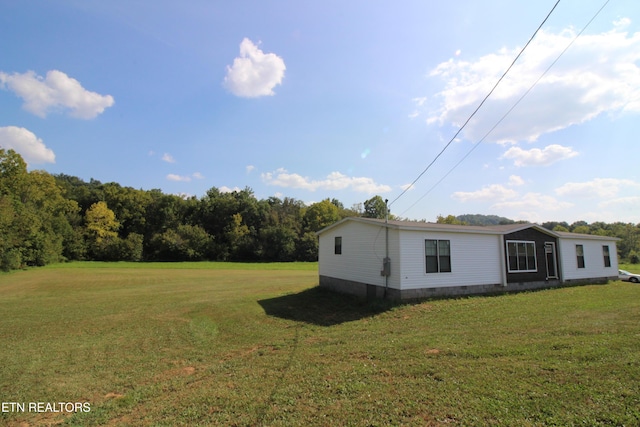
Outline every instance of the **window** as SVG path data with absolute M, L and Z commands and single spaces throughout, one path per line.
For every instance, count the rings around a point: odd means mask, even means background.
M 576 245 L 576 249 L 577 263 L 578 268 L 585 268 L 585 264 L 584 251 L 583 245 Z
M 450 240 L 434 240 L 426 239 L 425 244 L 426 273 L 450 272 L 452 271 L 451 264 L 451 259 Z
M 426 240 L 425 243 L 426 268 L 426 273 L 433 273 L 439 271 L 438 265 L 437 246 L 437 240 Z
M 440 272 L 451 272 L 451 265 L 450 244 L 450 240 L 438 240 L 438 251 Z
M 334 254 L 342 254 L 342 237 L 340 236 L 336 236 L 334 240 Z
M 508 267 L 508 272 L 537 272 L 536 252 L 535 247 L 535 242 L 529 241 L 507 241 Z
M 608 245 L 603 245 L 603 249 L 604 265 L 606 267 L 611 267 L 611 261 L 609 247 Z

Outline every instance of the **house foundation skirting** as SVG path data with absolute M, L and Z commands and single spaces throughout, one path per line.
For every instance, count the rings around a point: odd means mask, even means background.
M 320 287 L 341 293 L 354 295 L 364 299 L 369 299 L 384 298 L 384 287 L 355 281 L 353 281 L 320 275 L 319 278 L 319 283 Z
M 616 279 L 615 277 L 604 277 L 591 279 L 571 280 L 563 282 L 559 280 L 553 280 L 533 282 L 527 282 L 509 283 L 505 286 L 501 284 L 454 286 L 428 288 L 408 289 L 401 290 L 387 287 L 386 298 L 393 300 L 407 300 L 474 295 L 485 295 L 533 290 L 589 284 L 603 284 Z M 361 298 L 372 299 L 385 297 L 385 290 L 383 286 L 319 275 L 319 286 L 336 292 L 354 295 Z

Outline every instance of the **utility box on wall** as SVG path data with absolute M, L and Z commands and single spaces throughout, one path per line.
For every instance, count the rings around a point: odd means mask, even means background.
M 380 273 L 381 276 L 385 276 L 386 277 L 390 276 L 390 259 L 389 257 L 385 257 L 383 261 L 383 268 Z

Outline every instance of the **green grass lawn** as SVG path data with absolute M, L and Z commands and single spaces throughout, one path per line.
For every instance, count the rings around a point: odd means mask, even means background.
M 631 426 L 640 424 L 640 286 L 622 282 L 499 296 L 436 300 L 402 305 L 363 302 L 317 289 L 317 264 L 254 264 L 196 263 L 186 264 L 74 263 L 0 274 L 0 401 L 5 402 L 88 402 L 91 412 L 63 413 L 0 412 L 0 424 L 23 425 L 140 426 L 210 425 L 265 426 L 317 425 L 385 426 L 389 425 L 530 426 Z M 637 265 L 620 267 L 638 272 Z

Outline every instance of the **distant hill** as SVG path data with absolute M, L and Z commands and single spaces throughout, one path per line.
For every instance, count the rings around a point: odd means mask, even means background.
M 516 221 L 507 218 L 494 215 L 470 214 L 466 214 L 464 215 L 460 215 L 456 217 L 459 220 L 464 222 L 468 225 L 481 226 L 500 225 L 511 224 L 516 223 Z

